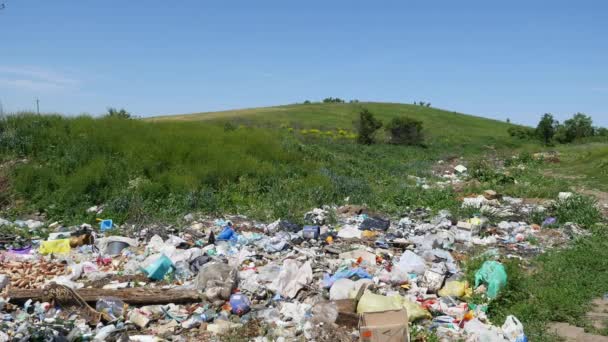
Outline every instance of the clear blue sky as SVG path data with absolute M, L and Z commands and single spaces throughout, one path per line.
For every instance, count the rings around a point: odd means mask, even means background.
M 533 125 L 544 111 L 554 113 L 560 121 L 578 111 L 591 115 L 597 124 L 608 126 L 608 1 L 530 1 L 369 1 L 291 0 L 269 1 L 123 1 L 0 0 L 6 7 L 0 11 L 0 97 L 6 112 L 34 108 L 34 98 L 40 98 L 41 110 L 75 114 L 83 112 L 99 115 L 109 106 L 122 107 L 141 116 L 205 111 L 284 104 L 335 96 L 347 99 L 400 102 L 429 101 L 436 107 Z

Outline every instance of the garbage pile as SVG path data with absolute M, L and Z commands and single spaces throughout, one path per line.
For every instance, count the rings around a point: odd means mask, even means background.
M 231 334 L 244 340 L 267 341 L 288 341 L 298 339 L 324 341 L 407 341 L 411 330 L 432 332 L 442 340 L 491 341 L 526 341 L 523 326 L 514 316 L 492 325 L 485 314 L 486 304 L 475 305 L 467 301 L 475 294 L 489 301 L 497 297 L 509 281 L 504 265 L 498 261 L 510 257 L 523 258 L 543 252 L 545 248 L 566 242 L 583 231 L 574 226 L 553 229 L 554 219 L 549 216 L 543 225 L 530 224 L 522 220 L 532 211 L 543 210 L 541 205 L 487 191 L 482 195 L 465 198 L 462 206 L 474 208 L 477 213 L 465 221 L 455 221 L 446 210 L 434 215 L 427 209 L 415 209 L 398 218 L 385 217 L 360 206 L 350 205 L 337 208 L 317 208 L 306 214 L 302 225 L 283 220 L 263 224 L 238 215 L 216 219 L 188 214 L 179 228 L 117 226 L 110 220 L 100 220 L 99 227 L 86 224 L 72 227 L 34 222 L 0 220 L 2 226 L 21 227 L 29 238 L 3 235 L 0 258 L 0 285 L 2 289 L 0 341 L 32 340 L 59 341 L 156 341 L 219 340 Z M 464 280 L 461 262 L 481 249 L 486 260 L 476 272 L 474 282 Z M 501 219 L 495 224 L 488 217 Z

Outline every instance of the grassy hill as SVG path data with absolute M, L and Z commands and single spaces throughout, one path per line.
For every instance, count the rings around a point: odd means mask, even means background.
M 428 206 L 439 209 L 458 206 L 455 194 L 449 190 L 418 191 L 414 177 L 432 177 L 431 169 L 438 160 L 456 157 L 477 158 L 488 153 L 494 154 L 522 146 L 522 142 L 508 137 L 508 123 L 430 108 L 402 104 L 359 103 L 355 104 L 309 104 L 132 120 L 104 118 L 19 115 L 0 120 L 0 160 L 11 167 L 0 168 L 0 184 L 9 184 L 0 197 L 0 205 L 9 203 L 14 211 L 43 211 L 53 218 L 81 221 L 88 206 L 106 204 L 105 214 L 119 222 L 174 218 L 187 211 L 201 211 L 211 213 L 239 213 L 266 219 L 282 218 L 301 219 L 302 213 L 314 207 L 327 204 L 363 203 L 382 211 L 396 214 L 408 206 Z M 392 117 L 406 115 L 424 121 L 427 147 L 396 146 L 381 143 L 370 146 L 357 145 L 353 140 L 335 133 L 338 129 L 352 130 L 353 123 L 362 107 L 366 107 L 385 123 Z
M 170 121 L 189 122 L 200 121 L 222 123 L 228 122 L 250 126 L 269 127 L 290 127 L 296 129 L 316 129 L 325 130 L 342 129 L 349 130 L 353 128 L 353 124 L 362 108 L 367 108 L 379 119 L 386 123 L 395 116 L 407 116 L 422 121 L 431 142 L 436 144 L 445 143 L 482 143 L 482 139 L 488 144 L 499 141 L 511 142 L 506 131 L 510 124 L 496 120 L 437 109 L 407 104 L 367 102 L 369 103 L 323 103 L 301 104 L 259 108 L 187 114 L 154 117 L 145 119 L 152 122 L 163 122 Z

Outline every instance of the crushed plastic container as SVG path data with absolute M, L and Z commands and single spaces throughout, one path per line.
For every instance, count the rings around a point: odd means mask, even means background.
M 302 234 L 305 239 L 318 239 L 318 238 L 320 234 L 320 228 L 321 227 L 317 226 L 308 225 L 303 227 L 303 231 Z
M 110 219 L 105 219 L 100 221 L 100 231 L 103 232 L 110 230 L 113 228 L 113 221 Z
M 171 260 L 166 256 L 163 253 L 156 261 L 144 269 L 144 271 L 148 277 L 152 280 L 160 280 L 164 278 L 164 277 L 174 266 Z

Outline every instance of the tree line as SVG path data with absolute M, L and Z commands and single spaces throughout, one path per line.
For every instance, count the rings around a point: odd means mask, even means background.
M 549 145 L 557 142 L 563 144 L 569 143 L 586 138 L 598 136 L 604 137 L 608 137 L 608 129 L 594 126 L 592 118 L 582 113 L 576 113 L 570 119 L 566 120 L 562 123 L 555 119 L 552 114 L 546 113 L 541 118 L 536 128 L 523 127 L 519 126 L 510 127 L 508 131 L 511 136 L 522 139 L 540 139 L 544 144 Z

